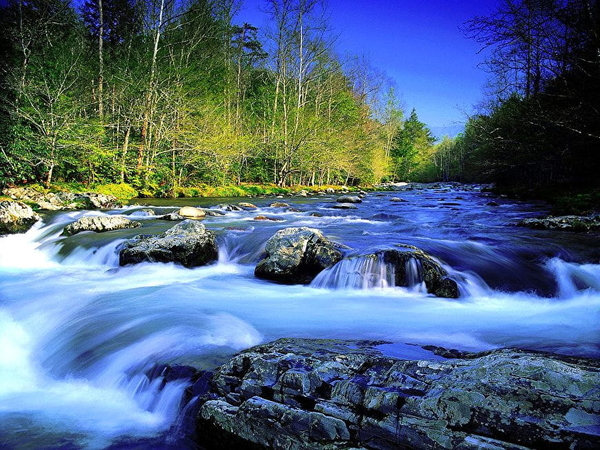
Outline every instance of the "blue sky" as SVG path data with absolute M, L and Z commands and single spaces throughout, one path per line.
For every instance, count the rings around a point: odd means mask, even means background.
M 336 46 L 339 54 L 365 55 L 374 66 L 384 71 L 395 83 L 395 88 L 408 114 L 415 107 L 420 119 L 432 128 L 446 127 L 464 123 L 468 114 L 472 113 L 475 105 L 483 99 L 483 87 L 488 75 L 477 65 L 484 60 L 484 55 L 478 55 L 479 44 L 465 38 L 459 27 L 468 20 L 478 15 L 488 15 L 496 9 L 499 0 L 327 0 L 331 26 L 335 34 L 339 34 Z M 264 27 L 266 15 L 259 10 L 265 5 L 264 0 L 244 0 L 237 22 L 249 22 L 258 27 Z

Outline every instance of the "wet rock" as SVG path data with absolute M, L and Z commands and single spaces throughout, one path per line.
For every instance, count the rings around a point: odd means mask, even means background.
M 501 206 L 495 201 L 490 201 L 486 203 L 486 206 L 495 207 Z
M 8 234 L 25 232 L 40 219 L 39 215 L 33 211 L 31 207 L 19 201 L 7 201 L 0 201 L 0 234 Z
M 215 217 L 220 217 L 225 215 L 225 213 L 221 211 L 208 209 L 204 209 L 206 216 Z
M 275 202 L 268 205 L 271 207 L 277 208 L 284 207 L 288 208 L 291 206 L 287 203 L 281 202 Z
M 145 209 L 138 210 L 133 212 L 132 215 L 143 216 L 149 217 L 150 216 L 156 216 L 156 214 L 154 210 L 147 208 L 143 208 Z
M 394 266 L 395 278 L 395 286 L 410 287 L 414 284 L 424 282 L 428 292 L 440 297 L 451 298 L 458 298 L 460 295 L 457 282 L 448 277 L 448 273 L 437 260 L 417 247 L 405 245 L 399 245 L 394 249 L 383 250 L 375 253 L 375 255 L 382 258 L 384 262 Z
M 258 207 L 252 203 L 242 202 L 238 204 L 238 206 L 244 209 L 255 209 Z
M 396 202 L 408 202 L 408 201 L 399 197 L 394 197 L 389 201 Z
M 185 220 L 185 217 L 184 217 L 180 215 L 176 212 L 171 212 L 158 217 L 156 218 L 161 220 L 176 221 L 180 221 Z
M 117 198 L 111 195 L 107 195 L 95 193 L 72 193 L 68 192 L 48 193 L 40 192 L 32 188 L 26 187 L 24 188 L 8 188 L 3 191 L 4 194 L 14 199 L 30 201 L 38 204 L 40 209 L 47 210 L 91 209 L 111 209 L 120 206 Z
M 358 209 L 356 205 L 348 203 L 343 203 L 339 204 L 336 204 L 331 206 L 332 209 L 342 209 L 346 210 L 353 209 Z
M 140 222 L 134 221 L 122 216 L 86 216 L 88 217 L 83 217 L 65 227 L 62 233 L 63 235 L 70 236 L 84 231 L 101 232 L 105 232 L 123 229 L 135 228 L 143 226 Z
M 267 241 L 265 249 L 266 256 L 255 267 L 255 277 L 285 283 L 309 283 L 318 273 L 342 259 L 342 254 L 334 243 L 324 237 L 319 230 L 303 227 L 297 228 L 287 228 L 280 230 Z
M 205 217 L 206 213 L 203 209 L 195 207 L 189 206 L 184 206 L 177 211 L 177 214 L 185 218 L 194 219 L 201 219 Z
M 580 231 L 588 231 L 598 229 L 600 229 L 600 215 L 585 216 L 568 215 L 570 216 L 551 216 L 540 219 L 524 219 L 517 224 L 520 226 L 536 229 L 557 230 Z
M 361 203 L 362 199 L 358 196 L 353 196 L 346 195 L 338 197 L 336 201 L 339 203 Z
M 294 195 L 301 197 L 308 197 L 309 193 L 309 192 L 305 190 L 302 190 L 298 192 Z
M 334 194 L 335 192 L 335 190 L 333 188 L 329 187 L 330 188 L 326 188 L 325 193 L 330 194 Z
M 284 221 L 284 219 L 273 217 L 261 215 L 254 217 L 253 220 L 262 221 L 275 221 L 277 222 Z
M 243 211 L 243 207 L 242 209 L 240 206 L 229 204 L 219 204 L 221 205 L 217 205 L 216 208 L 225 211 Z
M 412 449 L 508 449 L 553 448 L 591 449 L 600 447 L 600 369 L 597 362 L 510 349 L 502 349 L 449 360 L 405 360 L 383 355 L 377 348 L 380 342 L 297 339 L 280 340 L 244 351 L 219 368 L 212 378 L 211 400 L 202 404 L 196 420 L 200 445 L 210 443 L 209 448 L 296 449 L 326 450 L 357 448 L 382 450 L 403 448 Z
M 119 254 L 119 262 L 121 266 L 143 262 L 173 262 L 181 264 L 186 267 L 192 267 L 205 265 L 218 260 L 218 251 L 214 234 L 206 229 L 202 223 L 188 219 L 177 224 L 164 233 L 154 236 L 138 236 L 132 240 L 125 243 L 121 248 Z

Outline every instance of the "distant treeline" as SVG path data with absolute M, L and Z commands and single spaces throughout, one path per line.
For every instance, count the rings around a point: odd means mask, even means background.
M 235 22 L 235 0 L 90 0 L 80 4 L 65 0 L 10 0 L 0 11 L 0 185 L 62 181 L 90 184 L 124 182 L 152 193 L 171 195 L 182 187 L 204 184 L 272 183 L 278 186 L 373 183 L 385 180 L 422 181 L 444 180 L 592 184 L 597 181 L 600 122 L 598 7 L 594 1 L 505 0 L 495 16 L 471 20 L 465 32 L 489 48 L 494 83 L 483 113 L 470 118 L 463 135 L 437 143 L 415 111 L 405 116 L 386 77 L 359 57 L 340 57 L 335 50 L 321 0 L 264 0 L 269 25 L 266 30 Z
M 448 144 L 443 164 L 445 178 L 472 181 L 492 181 L 503 187 L 544 190 L 560 188 L 573 191 L 600 187 L 600 8 L 597 1 L 590 0 L 502 0 L 498 11 L 489 17 L 476 17 L 465 25 L 466 34 L 481 43 L 488 55 L 486 68 L 491 74 L 486 103 L 480 108 L 483 112 L 470 118 L 462 135 L 454 142 Z

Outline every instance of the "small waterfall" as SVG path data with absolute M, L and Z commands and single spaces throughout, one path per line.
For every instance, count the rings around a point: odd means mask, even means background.
M 385 288 L 395 286 L 395 269 L 393 265 L 383 261 L 382 255 L 369 255 L 363 256 L 348 258 L 339 262 L 332 267 L 323 271 L 312 281 L 311 286 L 318 288 L 349 289 L 364 289 Z
M 427 293 L 427 289 L 423 277 L 423 271 L 421 261 L 415 258 L 411 258 L 406 261 L 405 265 L 406 279 L 409 289 L 413 291 L 423 293 Z
M 564 299 L 572 298 L 580 291 L 591 290 L 600 292 L 600 265 L 568 263 L 559 258 L 553 258 L 546 263 L 546 269 L 553 274 L 557 284 L 557 294 L 559 298 Z

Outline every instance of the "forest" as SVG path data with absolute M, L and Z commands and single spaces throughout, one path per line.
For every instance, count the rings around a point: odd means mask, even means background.
M 388 181 L 473 181 L 541 188 L 549 186 L 597 188 L 600 138 L 600 16 L 597 2 L 589 0 L 501 0 L 494 15 L 475 18 L 463 25 L 465 37 L 477 40 L 488 56 L 485 69 L 491 74 L 486 96 L 457 138 L 434 137 L 415 111 L 404 112 L 393 84 L 363 57 L 340 57 L 327 20 L 326 5 L 322 0 L 264 0 L 269 26 L 264 30 L 234 20 L 239 3 L 233 0 L 89 0 L 79 3 L 68 0 L 9 0 L 0 12 L 0 185 L 79 183 L 88 186 L 123 183 L 154 196 L 189 195 L 191 187 L 259 183 L 279 186 L 366 185 Z

